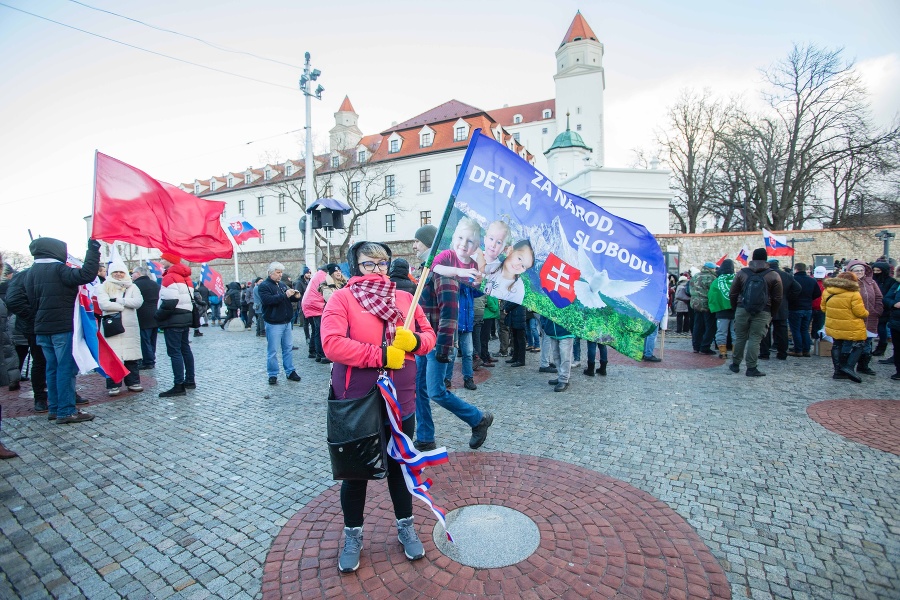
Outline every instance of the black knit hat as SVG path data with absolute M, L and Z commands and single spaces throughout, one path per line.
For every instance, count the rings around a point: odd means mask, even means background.
M 437 232 L 437 228 L 432 225 L 426 225 L 419 228 L 415 233 L 414 238 L 430 249 L 433 245 Z
M 767 253 L 765 248 L 758 248 L 753 251 L 752 255 L 751 260 L 758 261 L 756 260 L 762 261 L 766 261 L 768 257 Z

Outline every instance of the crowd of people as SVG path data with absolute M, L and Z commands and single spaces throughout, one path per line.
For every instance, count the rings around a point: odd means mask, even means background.
M 695 273 L 687 271 L 669 279 L 669 311 L 675 317 L 676 333 L 690 334 L 694 352 L 726 358 L 732 350 L 730 370 L 738 374 L 742 362 L 746 361 L 746 376 L 766 376 L 758 367 L 759 360 L 811 357 L 814 340 L 829 343 L 834 370 L 833 378 L 862 382 L 860 375 L 876 376 L 870 365 L 872 358 L 884 355 L 889 342 L 895 345 L 900 333 L 900 289 L 894 275 L 894 266 L 883 256 L 871 263 L 856 259 L 837 261 L 832 269 L 820 265 L 812 269 L 802 262 L 782 268 L 777 258 L 769 258 L 764 247 L 754 251 L 748 265 L 736 272 L 734 262 L 726 258 L 719 265 L 708 261 Z M 895 351 L 893 357 L 878 362 L 896 366 L 891 380 L 900 380 L 900 356 Z
M 190 270 L 177 255 L 164 252 L 160 260 L 165 270 L 157 283 L 143 266 L 130 270 L 118 259 L 101 269 L 98 242 L 90 241 L 82 267 L 66 266 L 67 249 L 61 241 L 43 237 L 30 245 L 35 265 L 18 273 L 6 267 L 0 286 L 0 326 L 3 366 L 1 383 L 16 390 L 28 356 L 36 410 L 61 425 L 89 421 L 95 418 L 80 409 L 75 387 L 76 364 L 73 358 L 73 312 L 80 285 L 91 287 L 101 332 L 126 369 L 120 381 L 107 377 L 107 394 L 141 393 L 141 370 L 155 369 L 157 333 L 162 332 L 171 366 L 172 387 L 159 393 L 160 397 L 184 396 L 197 385 L 190 335 L 202 337 L 201 320 L 225 328 L 234 318 L 266 339 L 267 383 L 276 385 L 282 372 L 289 382 L 302 380 L 293 356 L 295 327 L 304 332 L 308 359 L 331 366 L 331 395 L 336 399 L 358 398 L 371 390 L 380 373 L 389 373 L 396 390 L 403 430 L 422 454 L 439 450 L 431 403 L 450 411 L 470 428 L 469 448 L 476 449 L 484 445 L 495 416 L 454 392 L 454 361 L 460 360 L 464 390 L 476 391 L 475 371 L 494 368 L 504 359 L 509 368 L 525 367 L 528 353 L 540 354 L 538 372 L 552 374 L 549 390 L 565 392 L 581 362 L 582 340 L 560 325 L 525 308 L 514 292 L 520 273 L 534 264 L 531 246 L 497 244 L 509 233 L 492 223 L 484 238 L 464 221 L 457 227 L 450 249 L 438 255 L 423 282 L 415 280 L 435 244 L 436 228 L 427 224 L 416 231 L 413 251 L 420 264 L 394 259 L 388 245 L 363 241 L 348 249 L 346 274 L 336 262 L 303 272 L 292 282 L 279 262 L 270 263 L 266 278 L 229 283 L 222 298 L 192 281 Z M 885 353 L 889 340 L 894 346 L 895 380 L 900 380 L 900 355 L 895 351 L 900 334 L 900 289 L 888 261 L 846 261 L 832 271 L 799 263 L 785 270 L 760 247 L 744 269 L 727 259 L 669 279 L 669 308 L 677 333 L 690 333 L 693 352 L 719 357 L 737 374 L 746 361 L 746 376 L 760 377 L 759 360 L 810 357 L 815 341 L 832 340 L 833 378 L 861 382 L 861 375 L 875 376 L 869 361 Z M 337 565 L 342 573 L 357 570 L 362 547 L 367 481 L 343 481 L 340 498 L 344 519 L 344 542 Z M 388 456 L 387 483 L 394 508 L 398 538 L 408 560 L 425 556 L 412 516 L 412 498 L 398 463 Z M 588 340 L 584 377 L 608 375 L 608 348 Z M 642 360 L 655 363 L 656 330 L 646 338 Z M 493 265 L 499 279 L 478 288 L 486 266 Z M 483 292 L 487 285 L 506 286 L 505 300 Z M 0 446 L 0 459 L 16 455 Z M 504 273 L 502 263 L 516 265 Z M 409 329 L 403 324 L 412 312 Z

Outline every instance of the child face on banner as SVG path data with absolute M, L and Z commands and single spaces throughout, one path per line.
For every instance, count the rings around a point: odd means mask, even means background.
M 529 245 L 526 245 L 518 249 L 510 249 L 503 264 L 503 270 L 510 278 L 516 275 L 520 275 L 525 271 L 533 266 L 534 262 L 534 255 Z
M 451 246 L 459 261 L 465 264 L 472 262 L 471 256 L 476 252 L 480 243 L 480 236 L 469 228 L 458 226 L 453 235 Z
M 484 256 L 487 262 L 495 262 L 505 246 L 506 240 L 509 230 L 508 226 L 504 222 L 495 221 L 490 224 L 484 238 Z

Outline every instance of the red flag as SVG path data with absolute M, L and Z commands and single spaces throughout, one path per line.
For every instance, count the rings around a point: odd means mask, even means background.
M 727 252 L 726 254 L 721 257 L 716 263 L 717 266 L 721 266 L 724 261 L 728 256 Z
M 109 242 L 120 241 L 173 253 L 191 262 L 202 262 L 216 258 L 229 258 L 233 256 L 233 248 L 220 224 L 220 218 L 225 206 L 224 202 L 202 200 L 171 185 L 154 179 L 142 171 L 97 151 L 96 164 L 92 238 Z

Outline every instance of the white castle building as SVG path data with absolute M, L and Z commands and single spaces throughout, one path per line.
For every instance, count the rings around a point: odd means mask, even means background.
M 605 77 L 602 63 L 604 47 L 579 11 L 556 51 L 555 98 L 487 111 L 453 99 L 379 133 L 366 135 L 358 127 L 359 116 L 346 96 L 335 115 L 335 125 L 330 131 L 330 152 L 315 157 L 316 197 L 334 197 L 359 207 L 376 200 L 382 206 L 366 214 L 344 217 L 353 242 L 364 239 L 393 243 L 410 241 L 421 224 L 439 223 L 473 132 L 479 128 L 519 154 L 565 190 L 581 196 L 616 215 L 644 225 L 654 234 L 669 232 L 669 171 L 606 167 L 604 160 L 604 109 Z M 182 185 L 182 189 L 203 198 L 226 201 L 225 223 L 244 219 L 260 231 L 263 237 L 243 243 L 241 252 L 294 250 L 303 247 L 303 234 L 297 225 L 302 213 L 297 202 L 306 193 L 302 158 L 234 172 Z M 337 232 L 331 236 L 337 242 L 345 237 Z

